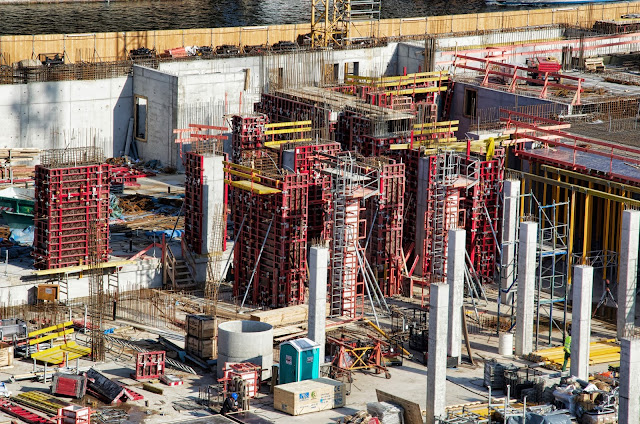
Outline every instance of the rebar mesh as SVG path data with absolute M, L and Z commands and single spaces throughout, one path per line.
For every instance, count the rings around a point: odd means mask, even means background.
M 79 166 L 84 165 L 101 164 L 105 162 L 105 159 L 102 148 L 93 146 L 94 147 L 81 147 L 61 149 L 56 149 L 44 150 L 40 156 L 41 165 L 51 168 L 60 167 Z

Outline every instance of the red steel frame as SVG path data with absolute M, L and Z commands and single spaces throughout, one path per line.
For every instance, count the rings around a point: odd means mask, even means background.
M 504 149 L 496 149 L 494 156 L 491 160 L 478 160 L 468 155 L 464 164 L 469 167 L 467 173 L 478 178 L 478 183 L 468 190 L 462 202 L 466 217 L 464 227 L 467 231 L 466 242 L 466 249 L 477 276 L 484 282 L 493 282 L 495 273 L 499 247 L 496 240 L 501 240 L 501 206 L 499 200 L 502 190 L 504 179 Z
M 251 304 L 272 307 L 282 307 L 304 303 L 304 284 L 307 279 L 306 259 L 307 249 L 308 202 L 309 176 L 304 174 L 287 174 L 276 179 L 263 176 L 259 177 L 261 185 L 279 189 L 280 193 L 268 194 L 258 194 L 250 190 L 232 187 L 230 191 L 231 214 L 234 224 L 234 228 L 239 229 L 244 217 L 246 218 L 234 250 L 234 296 L 243 297 L 254 268 L 256 273 L 247 299 Z M 266 244 L 259 261 L 260 251 L 272 219 L 273 223 L 266 239 Z
M 405 184 L 405 164 L 397 163 L 381 157 L 381 159 L 391 162 L 382 166 L 380 177 L 380 195 L 371 197 L 367 200 L 365 216 L 368 224 L 367 235 L 369 240 L 365 242 L 367 249 L 367 257 L 385 296 L 391 296 L 402 293 L 402 272 L 404 264 L 402 245 L 403 233 L 404 200 Z
M 245 395 L 249 398 L 253 398 L 258 395 L 260 387 L 262 370 L 260 366 L 247 362 L 242 363 L 226 363 L 220 365 L 225 367 L 223 378 L 217 380 L 223 384 L 224 393 L 231 393 L 230 383 L 236 379 L 241 379 L 245 381 L 245 385 L 247 392 Z
M 184 209 L 185 219 L 185 231 L 183 239 L 185 243 L 194 254 L 203 254 L 202 249 L 203 242 L 202 238 L 203 232 L 203 189 L 204 185 L 203 162 L 203 156 L 199 154 L 191 152 L 187 152 L 184 156 L 185 174 L 185 192 Z
M 35 184 L 36 188 L 34 214 L 35 229 L 34 234 L 34 266 L 38 269 L 47 269 L 68 267 L 89 263 L 89 242 L 90 226 L 94 224 L 99 252 L 99 261 L 104 262 L 108 261 L 109 249 L 109 227 L 108 222 L 110 214 L 109 194 L 111 173 L 109 164 L 96 164 L 63 168 L 48 168 L 38 164 L 35 168 Z
M 555 128 L 564 128 L 566 123 L 524 114 L 507 110 L 501 110 L 502 113 L 508 113 L 508 117 L 501 118 L 508 130 L 512 131 L 516 140 L 515 155 L 571 170 L 579 170 L 586 173 L 593 173 L 593 170 L 576 160 L 576 152 L 585 152 L 606 159 L 609 164 L 609 168 L 606 175 L 609 180 L 637 185 L 640 180 L 618 173 L 614 164 L 615 159 L 636 166 L 640 165 L 640 159 L 627 154 L 640 155 L 640 149 L 633 147 L 575 135 Z M 524 143 L 535 141 L 545 146 L 562 147 L 573 151 L 572 160 L 563 160 L 559 157 L 547 157 L 524 149 Z M 520 121 L 516 118 L 525 119 L 534 123 Z M 593 148 L 589 145 L 599 146 L 599 149 Z
M 165 363 L 166 351 L 153 351 L 151 352 L 137 353 L 136 357 L 135 372 L 132 376 L 137 380 L 152 379 L 157 379 L 164 375 L 165 371 Z
M 541 88 L 539 98 L 547 98 L 548 87 L 564 89 L 575 92 L 571 105 L 581 105 L 581 92 L 585 90 L 581 87 L 585 79 L 553 72 L 541 72 L 535 68 L 523 67 L 496 61 L 490 56 L 484 58 L 480 58 L 458 54 L 454 57 L 454 66 L 458 68 L 472 70 L 484 74 L 484 78 L 481 85 L 488 86 L 490 77 L 493 76 L 504 78 L 509 82 L 509 92 L 515 92 L 518 81 L 528 82 L 536 85 Z M 467 61 L 476 62 L 480 62 L 484 67 L 471 66 L 466 64 Z M 558 81 L 566 80 L 575 82 L 575 84 L 563 84 L 550 81 L 554 79 Z M 542 79 L 527 77 L 529 73 L 542 75 Z
M 340 145 L 336 142 L 326 141 L 318 144 L 293 144 L 290 146 L 294 153 L 292 168 L 295 173 L 310 175 L 309 185 L 308 204 L 308 240 L 314 240 L 318 239 L 329 240 L 331 236 L 331 180 L 329 176 L 320 172 L 320 170 L 325 167 L 318 161 L 318 152 L 330 155 L 334 155 L 340 151 Z
M 259 156 L 259 151 L 264 145 L 266 138 L 264 134 L 265 128 L 265 124 L 269 123 L 269 118 L 263 114 L 256 114 L 252 115 L 234 115 L 231 120 L 232 132 L 232 161 L 239 164 L 245 157 Z

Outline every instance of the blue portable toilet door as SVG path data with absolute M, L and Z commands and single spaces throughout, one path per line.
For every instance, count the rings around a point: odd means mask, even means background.
M 315 379 L 319 377 L 319 348 L 313 348 L 300 352 L 299 381 L 307 380 L 311 379 Z

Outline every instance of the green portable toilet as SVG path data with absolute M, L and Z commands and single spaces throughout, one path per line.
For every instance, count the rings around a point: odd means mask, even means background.
M 313 341 L 307 338 L 301 338 L 295 340 L 284 342 L 280 344 L 279 383 L 283 384 L 319 378 L 320 356 L 320 346 Z

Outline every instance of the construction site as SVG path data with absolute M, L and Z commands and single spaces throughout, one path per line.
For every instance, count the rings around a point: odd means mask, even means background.
M 488 423 L 640 423 L 640 311 L 637 307 L 640 239 L 640 3 L 597 3 L 567 8 L 381 20 L 380 0 L 312 0 L 309 23 L 277 26 L 118 33 L 0 36 L 0 262 L 0 423 L 58 424 L 201 423 L 483 424 Z

